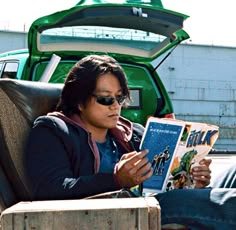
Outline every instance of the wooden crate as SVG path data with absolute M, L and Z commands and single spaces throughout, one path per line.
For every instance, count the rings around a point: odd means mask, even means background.
M 157 230 L 161 229 L 160 224 L 160 207 L 158 201 L 153 197 L 148 197 L 146 198 L 126 198 L 79 200 L 53 201 L 45 201 L 21 202 L 3 211 L 1 215 L 1 230 L 78 230 L 124 230 Z

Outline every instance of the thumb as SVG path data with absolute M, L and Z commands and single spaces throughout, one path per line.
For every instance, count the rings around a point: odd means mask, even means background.
M 203 159 L 198 163 L 201 165 L 205 165 L 209 166 L 211 164 L 212 160 L 210 159 Z
M 129 159 L 130 158 L 136 154 L 138 153 L 135 151 L 132 152 L 121 155 L 123 156 L 119 159 L 122 160 Z

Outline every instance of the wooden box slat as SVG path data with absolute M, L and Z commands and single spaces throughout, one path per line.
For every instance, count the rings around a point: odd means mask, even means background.
M 152 197 L 148 197 L 144 198 L 130 198 L 79 200 L 49 201 L 21 202 L 3 211 L 1 217 L 1 230 L 62 230 L 92 230 L 109 230 L 139 230 L 157 230 L 161 229 L 160 224 L 160 207 L 158 201 Z

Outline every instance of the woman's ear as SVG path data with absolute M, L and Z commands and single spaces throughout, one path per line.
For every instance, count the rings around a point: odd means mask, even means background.
M 83 107 L 85 107 L 81 104 L 78 104 L 78 109 L 80 112 L 83 111 Z

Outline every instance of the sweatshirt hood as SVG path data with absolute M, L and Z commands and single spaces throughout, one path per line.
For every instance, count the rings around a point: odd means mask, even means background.
M 111 129 L 109 129 L 109 131 L 116 139 L 125 141 L 126 142 L 130 141 L 132 136 L 133 124 L 127 119 L 121 116 L 120 116 L 116 127 Z M 78 121 L 75 121 L 68 117 L 63 114 L 64 113 L 58 112 L 53 112 L 46 114 L 50 116 L 55 116 L 60 118 L 65 121 L 73 125 L 76 125 L 80 127 L 89 133 L 88 129 L 85 126 L 83 122 L 78 115 Z

